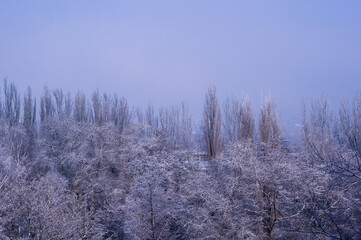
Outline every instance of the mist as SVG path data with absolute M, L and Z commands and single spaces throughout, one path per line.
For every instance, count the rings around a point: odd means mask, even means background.
M 96 1 L 0 0 L 0 239 L 101 239 L 105 240 L 160 239 L 255 239 L 361 239 L 361 1 L 202 1 Z
M 35 96 L 41 96 L 45 85 L 52 89 L 61 88 L 75 93 L 79 88 L 89 94 L 96 89 L 109 93 L 116 92 L 126 97 L 131 105 L 145 108 L 149 103 L 159 107 L 178 103 L 183 101 L 189 104 L 193 119 L 200 120 L 206 90 L 210 86 L 216 86 L 221 103 L 228 95 L 240 99 L 242 95 L 248 95 L 255 109 L 260 108 L 262 96 L 270 95 L 278 106 L 282 122 L 290 126 L 301 122 L 301 101 L 326 93 L 332 105 L 337 107 L 342 98 L 352 96 L 360 86 L 361 40 L 361 3 L 357 1 L 304 1 L 300 2 L 278 1 L 224 1 L 186 1 L 171 3 L 167 1 L 144 1 L 130 2 L 108 1 L 102 3 L 95 1 L 0 1 L 0 78 L 15 82 L 22 92 L 31 84 Z

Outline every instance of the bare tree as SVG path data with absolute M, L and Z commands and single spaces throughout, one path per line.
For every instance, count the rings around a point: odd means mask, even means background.
M 149 104 L 146 109 L 145 114 L 145 125 L 143 126 L 145 131 L 143 132 L 146 134 L 144 135 L 149 137 L 157 134 L 158 129 L 158 125 L 159 121 L 157 114 L 155 113 L 155 109 L 153 105 Z M 141 117 L 141 115 L 137 115 L 140 117 Z
M 333 116 L 329 104 L 325 95 L 320 98 L 316 99 L 312 99 L 311 105 L 311 109 L 308 118 L 306 111 L 306 107 L 303 102 L 303 141 L 306 151 L 309 155 L 311 161 L 327 159 L 327 156 L 332 153 L 333 138 L 332 134 L 332 130 Z
M 34 128 L 36 117 L 36 99 L 34 98 L 33 100 L 30 85 L 27 90 L 27 94 L 24 96 L 23 117 L 23 123 L 28 132 L 32 132 L 35 130 Z
M 164 136 L 166 148 L 171 149 L 181 149 L 185 150 L 190 148 L 191 138 L 192 134 L 191 121 L 188 110 L 188 106 L 183 102 L 180 106 L 178 105 L 172 106 L 168 108 L 161 108 L 159 111 L 159 118 L 160 130 Z
M 166 138 L 167 144 L 167 148 L 174 149 L 179 149 L 181 144 L 180 125 L 180 111 L 178 106 L 173 106 L 168 109 L 165 108 L 161 108 L 159 112 L 159 121 L 161 130 L 164 132 Z
M 160 128 L 162 135 L 164 143 L 165 144 L 163 144 L 165 148 L 170 149 L 175 147 L 173 144 L 171 133 L 170 114 L 169 110 L 165 108 L 160 108 L 159 111 L 159 115 L 158 119 L 159 119 Z
M 311 220 L 310 231 L 315 234 L 324 236 L 335 239 L 357 239 L 361 237 L 360 220 L 360 194 L 359 196 L 361 179 L 360 166 L 357 150 L 353 144 L 351 131 L 357 131 L 357 126 L 352 123 L 351 119 L 353 114 L 358 115 L 360 110 L 357 106 L 357 95 L 355 99 L 353 111 L 349 109 L 345 102 L 340 110 L 339 123 L 336 127 L 337 131 L 332 132 L 333 120 L 333 115 L 325 95 L 318 99 L 313 99 L 309 117 L 306 116 L 305 104 L 303 107 L 303 141 L 305 154 L 312 168 L 316 168 L 321 170 L 330 177 L 328 179 L 328 185 L 321 194 L 312 194 L 309 200 L 309 209 L 306 213 Z M 334 137 L 343 140 L 338 147 L 334 141 Z M 332 133 L 336 133 L 335 137 Z
M 140 176 L 139 181 L 138 179 L 132 190 L 133 194 L 129 197 L 128 202 L 129 212 L 128 219 L 126 226 L 126 230 L 130 237 L 137 239 L 150 239 L 154 240 L 159 239 L 168 239 L 167 236 L 169 232 L 168 227 L 169 223 L 166 219 L 168 214 L 167 215 L 168 204 L 163 196 L 167 193 L 165 189 L 161 187 L 159 181 L 163 180 L 161 175 L 157 174 L 156 176 L 149 173 L 144 176 Z
M 113 98 L 113 100 L 111 110 L 111 118 L 114 123 L 118 128 L 121 134 L 128 127 L 131 121 L 132 113 L 131 115 L 127 101 L 125 97 L 120 98 L 115 94 Z
M 53 117 L 54 113 L 54 108 L 52 98 L 50 91 L 48 87 L 44 87 L 44 92 L 40 102 L 40 117 L 42 122 L 51 117 Z
M 103 106 L 103 118 L 105 122 L 106 122 L 110 121 L 111 117 L 111 109 L 110 107 L 111 103 L 111 99 L 110 95 L 106 94 L 108 93 L 103 93 L 103 102 L 102 100 Z
M 20 95 L 16 87 L 13 83 L 8 84 L 7 79 L 5 79 L 4 82 L 4 95 L 5 99 L 4 106 L 4 111 L 5 119 L 9 122 L 11 126 L 19 122 L 20 120 Z
M 79 122 L 85 121 L 87 120 L 86 101 L 86 97 L 84 93 L 80 91 L 78 91 L 75 97 L 74 104 L 74 119 Z
M 242 97 L 241 106 L 240 104 L 239 129 L 238 138 L 241 140 L 245 141 L 246 140 L 253 141 L 254 135 L 254 124 L 255 126 L 254 120 L 252 107 L 250 101 L 247 97 Z
M 122 133 L 130 124 L 132 118 L 132 114 L 130 109 L 129 108 L 128 103 L 125 97 L 121 97 L 119 100 L 119 108 L 120 108 L 118 113 L 119 117 L 119 124 L 120 132 Z
M 138 123 L 143 124 L 144 124 L 145 121 L 143 112 L 142 111 L 139 107 L 137 107 L 136 112 L 137 119 Z
M 224 104 L 223 109 L 223 127 L 225 130 L 225 137 L 228 143 L 232 143 L 238 141 L 253 141 L 254 129 L 254 121 L 252 107 L 250 102 L 248 98 L 242 97 L 241 104 L 233 98 L 227 98 Z
M 262 106 L 261 110 L 261 114 L 260 118 L 259 125 L 260 140 L 262 144 L 267 144 L 271 143 L 273 145 L 278 146 L 280 142 L 280 128 L 279 121 L 278 112 L 274 104 L 269 97 L 266 97 Z
M 64 113 L 67 118 L 70 118 L 72 114 L 72 110 L 73 106 L 72 100 L 70 92 L 67 92 L 66 96 L 65 97 L 64 106 L 65 110 L 64 108 Z
M 206 147 L 207 154 L 212 158 L 216 156 L 221 150 L 221 114 L 216 95 L 216 91 L 215 87 L 210 87 L 207 91 L 204 105 L 203 118 L 203 125 L 204 129 L 203 131 Z
M 98 89 L 97 91 L 93 93 L 91 101 L 92 101 L 93 115 L 94 115 L 93 119 L 96 124 L 100 125 L 102 122 L 102 111 L 101 100 L 100 95 Z
M 191 140 L 192 136 L 192 121 L 189 112 L 188 106 L 186 103 L 182 102 L 181 105 L 181 127 L 180 127 L 182 142 L 182 148 L 188 150 L 190 149 Z
M 339 111 L 340 126 L 335 126 L 340 128 L 340 136 L 338 136 L 341 144 L 345 145 L 354 152 L 359 159 L 361 159 L 361 90 L 359 90 L 353 100 L 352 107 L 350 107 L 349 103 L 346 101 L 343 102 Z
M 64 116 L 64 111 L 63 107 L 64 103 L 64 94 L 62 89 L 55 89 L 54 91 L 53 89 L 53 94 L 55 101 L 55 112 L 57 116 L 58 119 L 62 120 Z
M 154 106 L 152 105 L 148 105 L 145 113 L 145 119 L 147 124 L 151 127 L 155 129 L 158 128 L 158 119 L 155 113 Z
M 240 119 L 241 111 L 239 102 L 236 99 L 227 97 L 224 103 L 223 108 L 223 127 L 225 131 L 225 136 L 227 144 L 228 143 L 236 142 L 239 138 L 240 128 Z

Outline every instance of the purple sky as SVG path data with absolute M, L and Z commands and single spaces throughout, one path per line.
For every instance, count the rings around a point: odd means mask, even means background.
M 97 88 L 101 91 L 116 92 L 126 97 L 131 105 L 144 106 L 152 102 L 156 107 L 179 103 L 182 99 L 189 104 L 193 116 L 199 119 L 203 106 L 204 94 L 211 84 L 216 86 L 222 102 L 226 95 L 240 98 L 242 93 L 248 94 L 258 114 L 262 94 L 270 94 L 278 106 L 283 121 L 299 121 L 300 105 L 303 97 L 308 99 L 326 92 L 332 103 L 336 104 L 344 97 L 352 97 L 361 86 L 361 1 L 287 1 L 99 1 L 16 1 L 0 0 L 0 78 L 6 77 L 23 91 L 27 85 L 31 85 L 35 94 L 40 95 L 45 84 L 52 88 L 60 87 L 73 92 L 81 88 L 88 94 Z

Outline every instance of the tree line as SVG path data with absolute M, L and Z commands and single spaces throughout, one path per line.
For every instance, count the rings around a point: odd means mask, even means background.
M 282 137 L 277 107 L 270 98 L 264 98 L 257 121 L 249 99 L 245 96 L 240 99 L 227 98 L 223 104 L 219 103 L 215 87 L 210 87 L 205 94 L 202 123 L 200 127 L 194 126 L 186 103 L 157 110 L 150 104 L 144 111 L 130 107 L 125 98 L 116 94 L 100 93 L 97 89 L 89 98 L 79 90 L 74 97 L 60 89 L 45 88 L 39 102 L 33 95 L 30 86 L 22 96 L 14 84 L 4 80 L 0 102 L 0 239 L 256 239 L 361 239 L 361 233 L 361 91 L 357 92 L 351 103 L 344 99 L 338 112 L 333 112 L 325 96 L 312 100 L 310 106 L 302 105 L 302 129 L 297 148 L 290 150 Z

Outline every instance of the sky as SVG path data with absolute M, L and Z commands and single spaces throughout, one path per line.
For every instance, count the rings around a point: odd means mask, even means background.
M 79 88 L 89 95 L 96 89 L 111 93 L 115 92 L 126 97 L 130 105 L 144 107 L 150 104 L 160 107 L 184 102 L 188 103 L 194 119 L 200 119 L 206 90 L 210 86 L 216 86 L 219 99 L 222 103 L 227 95 L 239 99 L 244 95 L 248 95 L 254 107 L 254 112 L 258 114 L 262 96 L 270 95 L 278 107 L 283 122 L 300 122 L 301 100 L 326 94 L 335 107 L 343 98 L 351 98 L 361 86 L 361 1 L 306 0 L 298 1 L 214 1 L 210 0 L 184 1 L 81 1 L 50 1 L 0 0 L 0 79 L 6 78 L 16 84 L 23 93 L 28 84 L 39 97 L 45 85 L 51 88 L 61 88 L 75 93 Z

